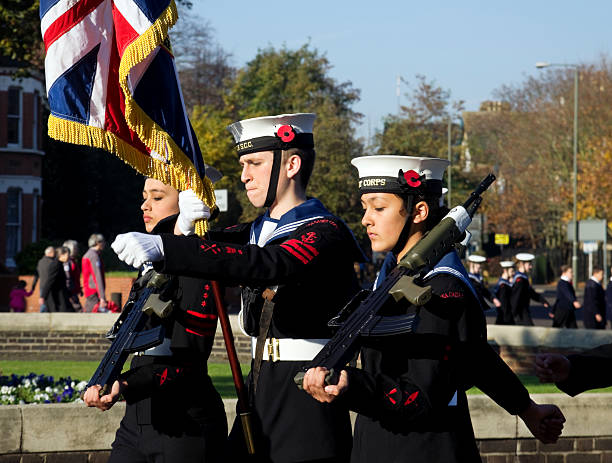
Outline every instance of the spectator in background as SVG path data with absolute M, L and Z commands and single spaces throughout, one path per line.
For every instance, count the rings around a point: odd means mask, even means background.
M 564 328 L 577 328 L 577 324 L 574 310 L 581 309 L 581 304 L 576 298 L 575 290 L 573 286 L 573 270 L 571 266 L 564 264 L 561 268 L 561 274 L 560 279 L 557 285 L 556 296 L 556 300 L 549 315 L 553 318 L 553 327 Z
M 72 279 L 71 271 L 70 258 L 71 256 L 69 247 L 63 246 L 56 249 L 58 259 L 61 264 L 62 265 L 66 280 L 66 289 L 68 293 L 68 300 L 74 311 L 82 311 L 82 308 L 78 299 L 78 294 L 77 292 L 76 303 L 73 299 L 73 289 L 74 283 Z
M 82 258 L 82 268 L 84 295 L 86 297 L 84 311 L 91 313 L 95 305 L 99 304 L 98 311 L 105 312 L 107 304 L 105 297 L 105 277 L 104 266 L 100 256 L 101 251 L 105 248 L 105 240 L 102 234 L 92 234 L 88 240 L 89 249 Z
M 40 295 L 39 302 L 41 306 L 45 306 L 48 312 L 60 312 L 73 311 L 68 301 L 68 295 L 65 277 L 61 263 L 56 258 L 56 250 L 51 245 L 45 249 L 45 254 L 39 261 L 37 267 L 37 272 L 40 283 Z
M 68 286 L 70 297 L 70 301 L 75 310 L 82 311 L 82 309 L 79 298 L 83 293 L 81 285 L 81 268 L 79 263 L 80 251 L 78 243 L 76 240 L 66 240 L 62 245 L 70 250 L 70 254 L 68 262 L 69 268 L 69 279 Z
M 15 287 L 11 291 L 9 295 L 10 300 L 9 302 L 10 312 L 25 312 L 26 306 L 26 302 L 25 298 L 30 296 L 32 293 L 32 291 L 26 291 L 26 282 L 23 280 L 19 280 Z
M 584 327 L 590 329 L 605 329 L 606 323 L 606 312 L 605 293 L 602 286 L 603 276 L 603 269 L 599 267 L 594 267 L 592 275 L 585 285 L 584 298 L 584 305 L 583 317 Z

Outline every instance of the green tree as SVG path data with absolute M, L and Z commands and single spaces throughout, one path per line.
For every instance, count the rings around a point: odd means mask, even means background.
M 375 134 L 375 144 L 374 149 L 380 154 L 390 154 L 414 156 L 438 157 L 448 159 L 448 123 L 450 118 L 452 122 L 451 127 L 452 173 L 452 200 L 453 204 L 457 203 L 456 198 L 462 198 L 474 187 L 480 176 L 481 172 L 466 173 L 459 159 L 461 152 L 460 146 L 463 135 L 463 128 L 461 123 L 460 114 L 463 108 L 463 101 L 451 101 L 451 91 L 442 88 L 433 81 L 428 80 L 425 76 L 417 74 L 415 78 L 416 82 L 413 87 L 406 79 L 401 80 L 412 87 L 411 92 L 405 94 L 408 104 L 400 106 L 400 115 L 388 115 L 385 119 L 383 129 Z

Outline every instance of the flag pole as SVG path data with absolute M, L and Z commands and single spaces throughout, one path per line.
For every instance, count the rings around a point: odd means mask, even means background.
M 218 315 L 221 326 L 230 365 L 235 386 L 238 399 L 238 410 L 243 430 L 245 441 L 249 455 L 255 455 L 254 437 L 252 431 L 251 414 L 243 377 L 236 351 L 234 341 L 232 330 L 224 303 L 221 297 L 218 281 L 211 281 Z

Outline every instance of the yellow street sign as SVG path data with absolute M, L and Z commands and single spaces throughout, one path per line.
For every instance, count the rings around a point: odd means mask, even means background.
M 500 245 L 508 245 L 509 243 L 509 235 L 507 234 L 495 234 L 495 244 Z

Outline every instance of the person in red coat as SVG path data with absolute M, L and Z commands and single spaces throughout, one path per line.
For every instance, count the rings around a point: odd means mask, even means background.
M 105 296 L 105 279 L 104 264 L 100 255 L 106 244 L 104 237 L 100 234 L 92 234 L 88 241 L 89 248 L 82 259 L 83 286 L 85 299 L 85 312 L 92 312 L 97 303 L 99 306 L 99 312 L 106 312 L 107 302 Z

